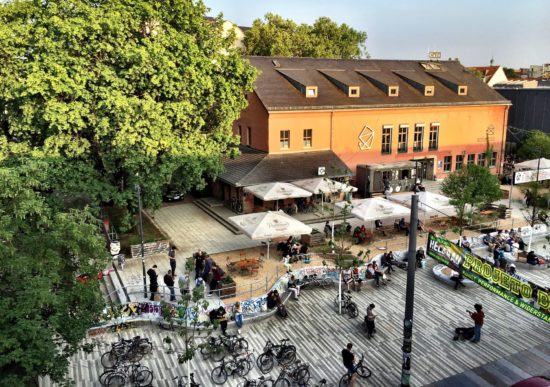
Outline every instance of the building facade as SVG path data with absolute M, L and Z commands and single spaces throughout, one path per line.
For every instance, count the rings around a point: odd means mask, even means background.
M 243 147 L 263 152 L 268 157 L 282 156 L 289 160 L 307 155 L 314 159 L 319 152 L 333 153 L 349 171 L 354 181 L 361 181 L 363 194 L 382 191 L 382 179 L 388 178 L 403 190 L 411 187 L 407 184 L 414 178 L 438 179 L 468 163 L 488 163 L 495 174 L 500 172 L 506 138 L 507 116 L 510 104 L 507 100 L 469 72 L 457 61 L 430 62 L 386 60 L 333 60 L 306 58 L 249 57 L 250 62 L 260 71 L 255 90 L 247 96 L 249 105 L 234 124 L 234 133 L 240 135 Z M 326 172 L 335 169 L 320 159 L 317 166 Z M 311 168 L 302 179 L 318 173 L 316 168 Z M 484 155 L 491 149 L 489 159 Z M 225 180 L 231 185 L 235 181 Z

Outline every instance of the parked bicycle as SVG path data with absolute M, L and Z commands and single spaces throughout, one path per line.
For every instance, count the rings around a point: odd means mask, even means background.
M 240 387 L 273 387 L 273 381 L 270 377 L 260 376 L 258 380 L 248 379 L 243 376 L 244 382 L 242 382 L 237 386 Z
M 334 387 L 334 383 L 328 383 L 326 379 L 322 379 L 317 383 L 312 385 L 312 387 Z
M 211 379 L 214 384 L 220 385 L 224 384 L 227 380 L 229 376 L 243 376 L 247 375 L 251 368 L 249 362 L 245 359 L 234 358 L 228 361 L 223 357 L 220 362 L 221 364 L 213 369 L 211 373 Z
M 296 357 L 296 347 L 288 344 L 289 339 L 283 339 L 279 345 L 275 345 L 269 339 L 264 347 L 264 352 L 258 356 L 256 363 L 261 372 L 265 374 L 272 370 L 276 360 L 279 365 L 288 365 L 295 361 Z
M 236 197 L 232 197 L 231 202 L 231 209 L 237 213 L 239 214 L 243 212 L 243 205 L 242 201 L 238 200 Z
M 333 283 L 332 279 L 322 276 L 324 277 L 319 277 L 315 274 L 314 274 L 307 276 L 307 275 L 302 278 L 299 282 L 299 285 L 303 288 L 307 286 L 308 287 L 318 287 L 325 288 L 329 287 L 333 285 Z
M 289 387 L 295 384 L 299 386 L 306 386 L 310 378 L 309 369 L 309 365 L 302 363 L 298 360 L 295 365 L 285 366 L 282 367 L 278 377 L 275 381 L 273 387 Z
M 137 336 L 129 340 L 121 338 L 118 342 L 111 344 L 111 349 L 102 355 L 101 360 L 101 364 L 106 368 L 113 368 L 119 363 L 135 363 L 140 361 L 144 356 L 152 351 L 152 344 L 148 338 L 142 338 Z
M 339 383 L 339 387 L 345 387 L 350 385 L 353 376 L 356 372 L 361 378 L 369 378 L 372 373 L 370 369 L 364 364 L 364 354 L 362 354 L 361 358 L 355 366 L 354 365 L 353 371 L 349 371 L 341 377 Z
M 177 387 L 188 387 L 186 386 L 193 387 L 201 387 L 194 379 L 194 374 L 190 372 L 190 381 L 189 385 L 185 380 L 187 379 L 187 376 L 177 376 L 173 379 L 177 381 Z
M 200 351 L 205 359 L 211 357 L 214 361 L 219 362 L 227 354 L 235 355 L 248 349 L 248 342 L 244 338 L 237 336 L 219 336 L 217 337 L 210 337 L 206 343 L 202 345 Z
M 351 300 L 352 296 L 351 297 L 350 291 L 347 291 L 342 293 L 342 295 L 341 300 L 338 295 L 336 297 L 334 303 L 336 307 L 338 309 L 340 302 L 342 306 L 342 310 L 345 310 L 351 318 L 355 318 L 359 315 L 359 311 L 356 303 Z
M 146 367 L 138 363 L 134 364 L 118 364 L 116 367 L 108 369 L 100 375 L 99 382 L 100 380 L 101 385 L 112 387 L 124 386 L 128 380 L 133 383 L 134 386 L 145 387 L 151 385 L 153 380 L 153 373 Z

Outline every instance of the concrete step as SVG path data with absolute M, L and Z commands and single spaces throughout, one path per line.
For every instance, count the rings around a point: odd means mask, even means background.
M 235 235 L 239 235 L 243 234 L 242 231 L 229 222 L 228 220 L 216 213 L 212 208 L 217 206 L 212 206 L 210 202 L 209 202 L 204 199 L 199 199 L 192 202 L 207 214 L 217 221 L 225 227 Z
M 103 281 L 106 287 L 107 293 L 107 294 L 109 298 L 108 302 L 115 304 L 120 304 L 120 301 L 117 294 L 116 289 L 114 285 L 111 276 L 116 274 L 114 272 L 110 272 L 109 275 L 104 275 L 103 277 Z
M 110 304 L 111 301 L 108 294 L 108 290 L 105 281 L 105 277 L 103 277 L 103 279 L 99 281 L 100 291 L 106 305 Z

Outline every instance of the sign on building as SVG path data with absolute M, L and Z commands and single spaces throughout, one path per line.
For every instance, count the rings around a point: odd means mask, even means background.
M 537 181 L 537 170 L 527 170 L 525 171 L 519 171 L 515 172 L 514 177 L 514 184 L 518 184 Z M 549 180 L 550 178 L 550 169 L 540 169 L 539 174 L 538 181 Z
M 535 284 L 517 275 L 511 275 L 498 268 L 494 267 L 490 262 L 470 252 L 448 240 L 429 233 L 427 255 L 445 265 L 462 272 L 463 276 L 467 278 L 525 311 L 545 321 L 550 324 L 550 295 L 543 287 Z

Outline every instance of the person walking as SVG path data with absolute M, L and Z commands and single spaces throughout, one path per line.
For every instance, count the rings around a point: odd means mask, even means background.
M 375 312 L 374 311 L 375 306 L 372 302 L 367 308 L 367 313 L 365 317 L 366 328 L 367 334 L 367 338 L 370 339 L 372 338 L 375 332 L 375 320 L 377 316 Z
M 214 263 L 212 269 L 212 279 L 210 283 L 209 284 L 209 292 L 208 297 L 212 296 L 213 291 L 215 291 L 218 286 L 218 285 L 222 278 L 222 273 L 220 268 Z
M 168 253 L 169 259 L 169 263 L 171 268 L 171 272 L 173 277 L 176 277 L 176 250 L 175 246 L 170 246 Z
M 471 341 L 472 343 L 476 343 L 480 341 L 481 329 L 484 323 L 484 318 L 485 316 L 481 304 L 475 303 L 474 307 L 476 311 L 475 312 L 467 311 L 474 322 L 474 337 Z
M 151 295 L 150 296 L 150 300 L 153 301 L 155 300 L 155 294 L 157 293 L 158 289 L 158 282 L 157 265 L 153 265 L 147 272 L 149 276 L 149 286 Z
M 238 329 L 238 334 L 241 334 L 241 330 L 243 325 L 243 319 L 241 303 L 238 301 L 234 304 L 233 310 L 234 320 L 236 325 Z
M 171 270 L 168 270 L 167 274 L 164 277 L 164 284 L 169 288 L 170 292 L 170 301 L 176 301 L 173 275 Z
M 348 343 L 346 347 L 341 351 L 343 362 L 343 364 L 346 368 L 348 372 L 352 375 L 351 377 L 349 386 L 354 387 L 355 385 L 355 356 L 353 352 L 352 351 L 353 345 L 352 343 Z

